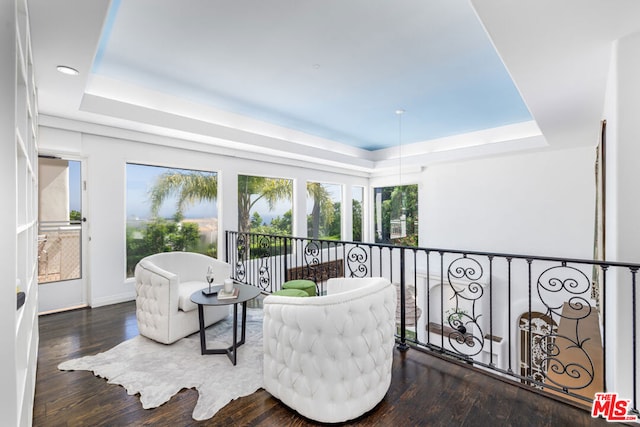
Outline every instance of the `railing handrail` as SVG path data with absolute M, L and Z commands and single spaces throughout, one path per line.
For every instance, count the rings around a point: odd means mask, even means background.
M 640 269 L 640 263 L 455 249 L 351 241 L 248 232 L 226 231 L 226 261 L 232 264 L 240 279 L 269 292 L 277 291 L 287 279 L 290 270 L 301 269 L 322 293 L 328 277 L 354 277 L 383 276 L 398 286 L 399 298 L 399 349 L 406 349 L 408 343 L 462 360 L 529 385 L 590 402 L 586 386 L 607 392 L 607 289 L 619 289 L 623 292 L 631 292 L 633 318 L 631 322 L 633 360 L 632 373 L 633 409 L 637 408 L 636 323 L 636 277 Z M 575 348 L 583 359 L 566 366 L 555 352 L 561 344 L 564 352 Z M 596 337 L 601 339 L 586 338 L 586 325 L 598 323 Z M 345 260 L 338 274 L 329 264 L 336 259 Z M 432 319 L 440 325 L 442 331 L 436 338 L 430 327 Z M 555 377 L 561 375 L 576 375 L 574 384 Z M 565 322 L 567 326 L 563 336 L 553 332 Z M 589 341 L 601 344 L 600 348 L 586 348 Z M 593 358 L 602 354 L 602 360 L 595 368 Z M 452 307 L 460 315 L 457 319 L 448 313 Z M 460 280 L 469 282 L 461 288 L 454 286 Z M 631 276 L 616 274 L 625 269 Z M 565 352 L 562 357 L 577 357 Z M 410 316 L 406 304 L 412 306 Z
M 326 242 L 334 244 L 363 245 L 387 248 L 414 250 L 419 250 L 427 253 L 431 252 L 492 257 L 510 259 L 532 260 L 565 263 L 595 265 L 603 267 L 622 267 L 632 269 L 640 269 L 640 263 L 628 263 L 616 261 L 600 260 L 581 258 L 572 258 L 544 256 L 494 252 L 485 252 L 474 250 L 448 249 L 446 248 L 433 248 L 417 246 L 411 246 L 372 242 L 363 242 L 338 240 L 306 237 L 301 237 L 251 232 L 243 232 L 227 230 L 225 233 L 254 235 L 275 238 L 316 241 L 317 242 Z

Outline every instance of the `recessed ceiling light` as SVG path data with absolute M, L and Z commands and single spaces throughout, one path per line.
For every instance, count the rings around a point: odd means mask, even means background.
M 75 76 L 79 74 L 79 71 L 74 68 L 68 66 L 62 65 L 58 65 L 57 68 L 58 71 L 64 74 Z

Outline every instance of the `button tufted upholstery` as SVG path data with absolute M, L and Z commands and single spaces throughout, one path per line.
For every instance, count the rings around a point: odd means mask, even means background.
M 213 266 L 215 282 L 220 283 L 230 276 L 231 268 L 229 264 L 201 254 L 186 252 L 168 252 L 151 255 L 142 259 L 135 268 L 136 312 L 138 327 L 140 334 L 164 344 L 170 344 L 199 330 L 197 305 L 190 301 L 190 294 L 208 286 L 205 278 L 208 266 Z M 206 306 L 205 311 L 205 326 L 210 325 L 226 317 L 229 313 L 229 306 Z
M 317 421 L 333 423 L 346 421 L 360 416 L 374 407 L 381 401 L 390 386 L 395 327 L 396 293 L 390 282 L 383 278 L 340 278 L 328 280 L 327 295 L 303 298 L 269 295 L 264 301 L 263 341 L 264 345 L 264 388 L 275 397 L 304 416 Z

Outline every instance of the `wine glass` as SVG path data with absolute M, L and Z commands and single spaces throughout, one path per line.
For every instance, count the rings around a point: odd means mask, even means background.
M 212 266 L 208 266 L 207 272 L 206 275 L 206 281 L 208 282 L 209 286 L 209 292 L 211 292 L 211 284 L 213 283 L 214 279 L 213 268 Z

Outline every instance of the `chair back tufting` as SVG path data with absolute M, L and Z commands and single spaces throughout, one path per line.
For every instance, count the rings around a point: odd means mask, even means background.
M 346 421 L 357 417 L 372 409 L 385 395 L 390 385 L 395 331 L 396 290 L 386 278 L 376 278 L 330 279 L 327 284 L 328 295 L 303 298 L 271 295 L 264 299 L 264 377 L 265 389 L 275 397 L 304 416 L 317 421 L 334 423 Z

